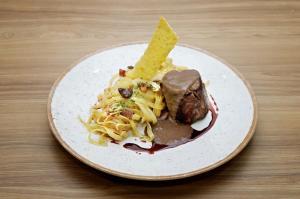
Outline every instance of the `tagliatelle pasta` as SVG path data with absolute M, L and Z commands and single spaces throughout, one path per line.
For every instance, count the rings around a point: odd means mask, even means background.
M 130 135 L 139 137 L 146 140 L 151 141 L 154 137 L 152 132 L 151 134 L 151 124 L 155 124 L 157 122 L 157 118 L 160 114 L 161 110 L 165 108 L 165 104 L 163 101 L 163 97 L 160 91 L 161 90 L 153 91 L 150 85 L 157 84 L 156 87 L 161 87 L 157 82 L 127 79 L 125 84 L 124 77 L 120 77 L 112 86 L 108 88 L 98 97 L 99 101 L 91 110 L 91 114 L 87 122 L 82 121 L 90 133 L 98 135 L 98 140 L 93 139 L 91 134 L 89 137 L 90 142 L 94 144 L 105 144 L 108 139 L 112 139 L 118 141 L 125 139 Z M 132 96 L 128 99 L 121 96 L 118 90 L 120 87 L 131 90 Z M 137 128 L 139 123 L 142 124 L 146 124 L 145 133 L 139 132 Z M 140 85 L 144 85 L 148 86 L 146 92 L 140 91 Z
M 104 92 L 98 96 L 98 102 L 92 107 L 90 116 L 86 122 L 82 120 L 81 121 L 90 133 L 88 137 L 90 143 L 100 145 L 105 145 L 108 140 L 121 141 L 130 136 L 134 136 L 146 141 L 152 141 L 154 137 L 152 130 L 152 125 L 156 124 L 157 120 L 165 106 L 164 96 L 162 94 L 161 88 L 159 80 L 144 80 L 139 78 L 133 79 L 124 76 L 124 77 L 115 74 L 110 82 L 110 86 L 104 90 Z M 172 64 L 172 60 L 168 59 L 168 63 L 161 67 L 161 71 L 167 72 L 171 70 L 179 70 L 181 69 Z M 124 90 L 131 93 L 130 97 L 126 98 L 120 93 Z M 138 126 L 143 127 L 143 131 L 139 133 Z

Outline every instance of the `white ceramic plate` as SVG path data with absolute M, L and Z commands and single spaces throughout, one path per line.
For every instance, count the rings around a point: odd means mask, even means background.
M 49 96 L 48 111 L 50 126 L 54 135 L 67 151 L 83 162 L 99 170 L 121 177 L 144 180 L 168 180 L 182 178 L 202 173 L 217 167 L 228 161 L 238 154 L 247 144 L 254 134 L 257 118 L 256 101 L 253 93 L 243 77 L 231 66 L 212 55 L 202 50 L 184 46 L 176 46 L 169 56 L 173 59 L 174 64 L 186 66 L 198 70 L 203 78 L 209 81 L 208 90 L 215 99 L 219 109 L 219 114 L 216 122 L 212 129 L 195 140 L 177 147 L 159 151 L 153 154 L 144 153 L 140 154 L 124 148 L 120 145 L 109 143 L 107 147 L 96 146 L 89 143 L 87 139 L 88 132 L 79 121 L 78 116 L 84 119 L 88 119 L 90 107 L 97 101 L 97 95 L 106 88 L 112 75 L 118 72 L 119 68 L 125 68 L 129 65 L 134 65 L 146 48 L 146 44 L 132 44 L 117 47 L 97 52 L 82 59 L 74 65 L 56 81 Z

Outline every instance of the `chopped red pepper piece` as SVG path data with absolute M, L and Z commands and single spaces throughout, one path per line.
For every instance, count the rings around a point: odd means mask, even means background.
M 119 76 L 124 77 L 126 76 L 126 70 L 120 69 L 119 70 Z

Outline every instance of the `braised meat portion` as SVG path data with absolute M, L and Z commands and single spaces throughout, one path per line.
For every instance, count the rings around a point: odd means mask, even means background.
M 194 70 L 190 70 L 176 71 L 174 70 L 167 73 L 163 78 L 162 83 L 163 87 L 162 90 L 165 97 L 170 116 L 174 119 L 182 123 L 190 124 L 205 117 L 208 111 L 208 104 L 207 95 L 206 91 L 205 86 L 202 82 L 201 77 L 198 71 Z

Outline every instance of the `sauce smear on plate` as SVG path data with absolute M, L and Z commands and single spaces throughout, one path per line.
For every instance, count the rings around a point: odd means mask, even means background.
M 179 124 L 171 119 L 162 120 L 158 120 L 157 124 L 153 127 L 153 131 L 155 138 L 150 148 L 143 148 L 136 144 L 132 143 L 127 143 L 123 145 L 124 148 L 135 151 L 142 152 L 147 152 L 151 154 L 155 152 L 163 149 L 172 148 L 186 143 L 194 140 L 212 128 L 217 118 L 218 114 L 217 112 L 218 108 L 215 101 L 213 100 L 215 107 L 210 104 L 209 108 L 209 112 L 211 112 L 212 117 L 210 122 L 208 126 L 203 129 L 199 131 L 194 129 L 189 125 Z

